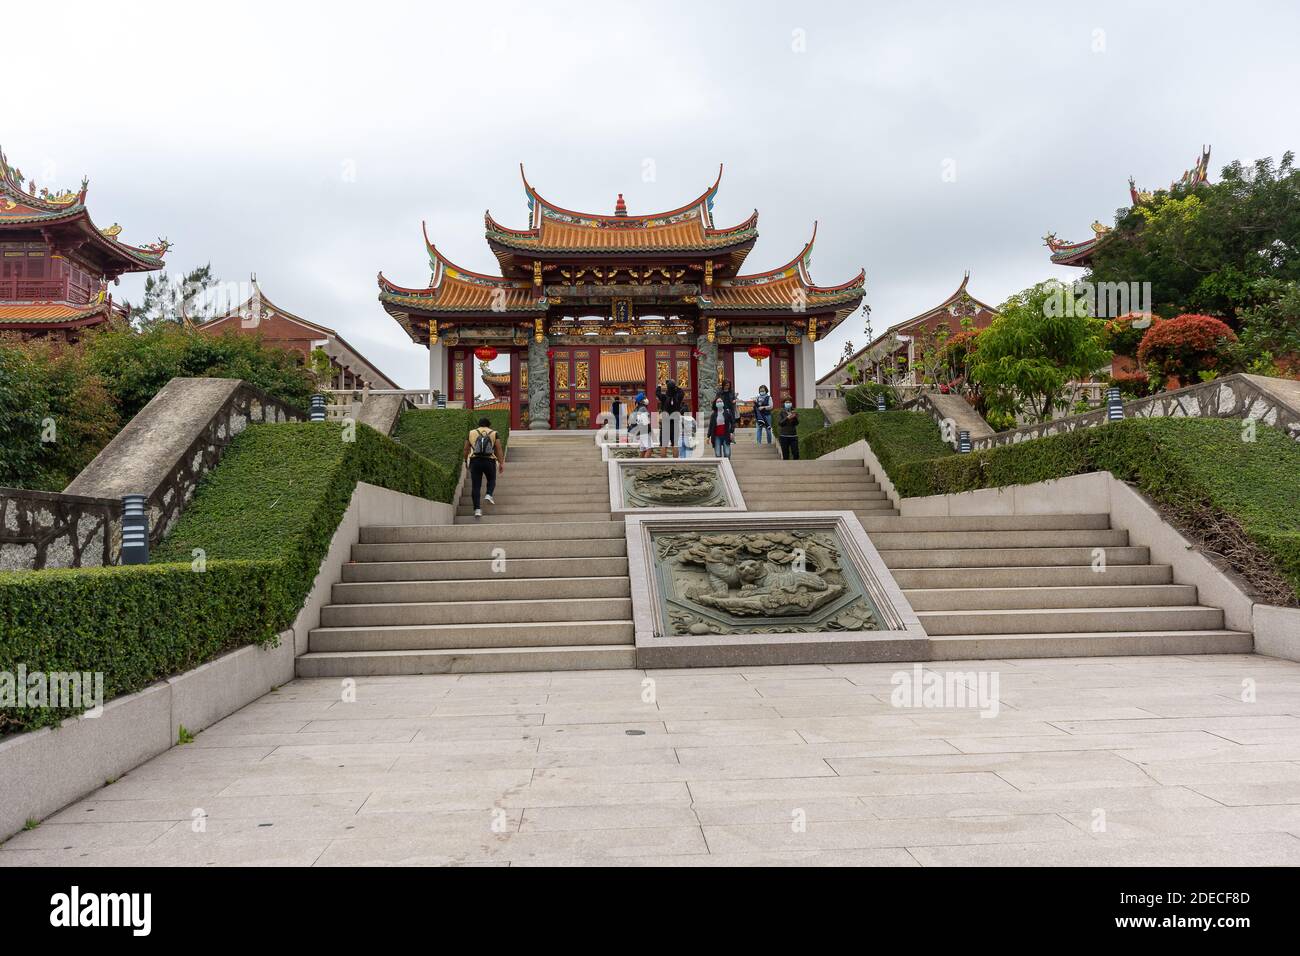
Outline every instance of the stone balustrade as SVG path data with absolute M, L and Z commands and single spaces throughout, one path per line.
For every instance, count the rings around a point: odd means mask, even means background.
M 117 563 L 121 542 L 121 502 L 109 499 L 0 487 L 0 571 L 103 566 Z
M 1246 374 L 1234 374 L 1225 377 L 1127 402 L 1124 406 L 1124 417 L 1157 418 L 1161 417 L 1232 418 L 1255 421 L 1284 430 L 1295 440 L 1300 440 L 1300 382 Z M 977 450 L 1070 432 L 1107 423 L 1107 409 L 1103 409 L 979 437 L 972 432 L 972 447 Z
M 204 474 L 217 464 L 231 440 L 250 424 L 305 420 L 305 414 L 239 379 L 179 378 L 172 379 L 60 494 L 0 488 L 0 570 L 25 570 L 117 564 L 120 546 L 121 498 L 127 494 L 144 494 L 149 503 L 150 545 L 157 545 L 176 522 Z

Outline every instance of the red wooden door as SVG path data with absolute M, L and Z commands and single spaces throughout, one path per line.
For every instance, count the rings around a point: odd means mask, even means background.
M 695 402 L 695 364 L 693 356 L 694 349 L 690 346 L 677 346 L 648 346 L 646 350 L 647 374 L 647 395 L 652 411 L 659 411 L 659 405 L 655 392 L 657 388 L 664 386 L 671 377 L 685 393 L 687 407 L 692 408 Z
M 787 395 L 796 404 L 796 383 L 793 347 L 786 345 L 772 346 L 769 373 L 769 390 L 772 396 L 774 407 L 779 408 Z
M 596 427 L 599 408 L 599 349 L 594 347 L 557 346 L 550 350 L 551 400 L 551 427 L 557 429 L 591 429 Z

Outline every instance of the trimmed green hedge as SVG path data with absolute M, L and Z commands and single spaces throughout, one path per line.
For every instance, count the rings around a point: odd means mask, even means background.
M 450 476 L 450 486 L 445 496 L 436 496 L 438 500 L 449 502 L 459 479 L 463 463 L 462 452 L 467 435 L 481 417 L 488 417 L 492 422 L 492 427 L 498 432 L 504 448 L 508 443 L 510 428 L 509 410 L 424 409 L 407 409 L 400 415 L 393 433 L 394 439 L 446 470 Z
M 952 448 L 942 440 L 938 426 L 927 414 L 900 410 L 883 412 L 861 412 L 831 426 L 802 444 L 808 458 L 816 458 L 865 438 L 890 479 L 897 485 L 899 468 L 906 464 L 955 454 Z
M 205 476 L 192 503 L 148 565 L 0 573 L 0 671 L 14 672 L 21 663 L 31 672 L 103 672 L 106 700 L 198 665 L 227 650 L 247 644 L 272 644 L 297 616 L 358 480 L 429 499 L 446 489 L 447 471 L 361 424 L 350 442 L 342 422 L 253 425 L 234 439 L 218 467 Z M 0 735 L 57 723 L 75 710 L 0 708 Z
M 902 497 L 965 492 L 975 489 L 1032 483 L 1096 471 L 1110 471 L 1151 497 L 1176 524 L 1203 538 L 1207 545 L 1249 578 L 1258 576 L 1261 556 L 1294 590 L 1298 600 L 1300 592 L 1300 445 L 1278 429 L 1257 425 L 1253 442 L 1243 440 L 1243 423 L 1234 420 L 1157 418 L 1133 419 L 962 455 L 903 463 L 889 474 Z
M 813 435 L 820 434 L 825 428 L 825 416 L 822 410 L 816 407 L 796 408 L 799 418 L 797 433 L 801 457 L 808 457 L 804 451 L 806 444 Z M 773 431 L 779 434 L 779 409 L 774 409 L 773 416 Z

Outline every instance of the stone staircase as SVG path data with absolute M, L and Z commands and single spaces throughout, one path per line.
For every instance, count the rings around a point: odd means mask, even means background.
M 821 459 L 805 461 L 782 460 L 778 444 L 756 444 L 754 429 L 737 429 L 732 448 L 732 465 L 749 511 L 802 511 L 851 510 L 862 520 L 871 517 L 897 515 L 885 492 L 861 460 L 841 460 Z
M 520 433 L 511 436 L 506 473 L 498 480 L 496 501 L 476 520 L 466 488 L 451 526 L 365 527 L 298 665 L 300 677 L 332 677 L 398 674 L 619 668 L 636 666 L 624 524 L 609 513 L 606 467 L 589 433 Z M 1241 653 L 1252 650 L 1252 635 L 1225 629 L 1221 610 L 1200 605 L 1195 586 L 1174 584 L 1171 566 L 1152 564 L 1147 549 L 1131 545 L 1126 531 L 1110 527 L 1109 516 L 1092 514 L 902 518 L 862 460 L 782 461 L 777 445 L 756 445 L 753 429 L 737 430 L 731 461 L 749 511 L 854 511 L 928 632 L 936 660 L 1144 654 Z M 1093 570 L 1099 548 L 1105 557 L 1105 571 Z
M 1195 586 L 1173 583 L 1172 567 L 1150 563 L 1149 549 L 1130 545 L 1127 531 L 1111 528 L 1108 514 L 949 517 L 860 516 L 862 524 L 929 634 L 935 659 L 987 659 L 1031 657 L 1250 653 L 1253 641 L 1251 634 L 1225 630 L 1222 610 L 1199 605 Z M 1104 553 L 1104 570 L 1094 570 L 1097 553 Z
M 1248 653 L 1252 648 L 1252 635 L 1225 629 L 1222 610 L 1199 605 L 1195 586 L 1174 584 L 1171 566 L 1151 564 L 1148 548 L 1131 546 L 1126 531 L 1111 528 L 1108 514 L 941 517 L 900 517 L 861 460 L 782 461 L 777 447 L 754 444 L 753 430 L 737 431 L 731 460 L 749 510 L 853 510 L 918 615 L 939 660 L 1143 654 Z M 1094 571 L 1095 548 L 1105 551 L 1105 571 Z
M 310 633 L 309 652 L 298 659 L 298 674 L 305 677 L 619 668 L 635 666 L 635 652 L 623 521 L 611 521 L 606 467 L 589 433 L 535 435 L 525 432 L 511 435 L 505 474 L 498 478 L 495 504 L 483 504 L 484 518 L 474 518 L 468 486 L 458 504 L 455 524 L 449 526 L 365 527 L 329 603 L 322 609 L 321 626 Z

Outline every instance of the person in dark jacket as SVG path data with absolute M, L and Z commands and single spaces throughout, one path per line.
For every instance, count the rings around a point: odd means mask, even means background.
M 773 442 L 772 425 L 772 399 L 766 385 L 760 385 L 754 404 L 755 418 L 755 425 L 757 444 L 762 444 L 765 432 L 769 446 Z
M 659 407 L 660 444 L 675 453 L 679 443 L 681 417 L 685 400 L 685 394 L 675 380 L 669 379 L 666 384 L 656 388 L 656 396 Z
M 778 417 L 779 439 L 783 460 L 799 460 L 798 436 L 798 426 L 799 418 L 791 397 L 786 395 Z
M 735 416 L 732 410 L 727 407 L 725 401 L 720 397 L 714 401 L 714 407 L 710 416 L 707 431 L 709 439 L 713 447 L 716 458 L 731 458 L 731 449 L 732 437 L 735 427 Z

